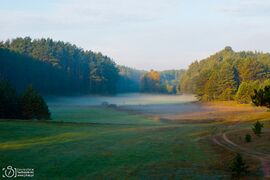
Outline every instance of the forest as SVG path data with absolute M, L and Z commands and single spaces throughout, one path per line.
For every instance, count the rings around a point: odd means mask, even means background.
M 152 93 L 156 93 L 175 94 L 180 93 L 177 88 L 180 82 L 180 80 L 182 76 L 185 72 L 185 70 L 169 70 L 161 71 L 159 72 L 154 70 L 150 70 L 150 71 L 145 73 L 142 77 L 140 83 L 140 88 L 141 92 Z
M 38 91 L 43 94 L 67 94 L 111 94 L 127 92 L 142 92 L 177 94 L 177 87 L 181 76 L 184 70 L 152 71 L 148 72 L 144 70 L 137 70 L 129 67 L 117 65 L 112 59 L 100 53 L 96 53 L 88 50 L 84 50 L 74 45 L 60 41 L 55 41 L 49 38 L 45 39 L 32 39 L 29 37 L 25 37 L 0 42 L 0 76 L 10 81 L 20 93 L 30 84 Z M 153 79 L 152 72 L 158 73 L 158 79 Z
M 109 176 L 118 179 L 125 177 L 178 177 L 191 180 L 195 173 L 199 178 L 203 177 L 216 179 L 243 176 L 253 177 L 268 176 L 263 170 L 270 168 L 266 165 L 269 149 L 267 142 L 269 134 L 269 123 L 259 122 L 269 118 L 270 98 L 270 54 L 259 52 L 235 52 L 230 46 L 205 59 L 192 63 L 187 70 L 145 71 L 116 64 L 112 59 L 100 53 L 84 50 L 72 44 L 50 39 L 41 39 L 33 40 L 27 37 L 0 42 L 0 112 L 2 139 L 0 146 L 3 162 L 18 162 L 26 167 L 33 165 L 47 164 L 52 161 L 56 161 L 60 173 L 54 173 L 49 165 L 43 167 L 35 176 L 46 177 L 49 173 L 59 178 L 70 177 L 77 179 L 84 177 L 92 179 L 105 179 Z M 251 160 L 246 156 L 230 153 L 229 149 L 238 152 L 240 148 L 256 158 Z M 196 97 L 201 101 L 223 101 L 221 102 L 196 103 Z M 71 160 L 76 171 L 68 171 Z M 233 146 L 227 138 L 239 144 L 239 148 Z M 241 126 L 235 126 L 236 122 L 242 122 Z M 32 157 L 27 161 L 21 157 Z M 254 107 L 244 103 L 253 103 Z M 257 154 L 257 150 L 266 153 Z M 232 102 L 233 99 L 243 104 Z M 218 149 L 214 144 L 224 148 Z M 171 94 L 182 94 L 175 97 Z M 193 170 L 187 173 L 187 168 Z M 109 162 L 104 164 L 104 159 Z
M 191 64 L 187 70 L 175 70 L 157 71 L 153 70 L 147 71 L 134 69 L 129 67 L 118 65 L 110 58 L 102 54 L 83 49 L 71 44 L 60 41 L 55 41 L 51 39 L 32 39 L 29 37 L 25 37 L 0 42 L 0 76 L 10 81 L 15 87 L 18 92 L 22 92 L 25 88 L 31 84 L 36 90 L 42 94 L 111 94 L 129 92 L 158 93 L 172 94 L 187 93 L 195 94 L 200 101 L 225 100 L 236 100 L 242 103 L 250 103 L 255 90 L 259 90 L 270 84 L 270 54 L 268 53 L 246 51 L 236 52 L 230 47 L 226 47 L 222 50 L 207 58 L 200 61 L 196 61 Z
M 51 39 L 41 39 L 33 40 L 29 37 L 24 38 L 18 38 L 0 43 L 0 68 L 1 76 L 7 79 L 20 91 L 31 84 L 40 92 L 44 94 L 64 94 L 95 93 L 108 94 L 116 92 L 116 84 L 119 78 L 118 69 L 114 61 L 108 57 L 101 54 L 90 51 L 86 51 L 74 45 L 60 41 L 54 41 Z M 13 72 L 9 70 L 13 68 Z
M 181 78 L 178 90 L 183 93 L 191 93 L 196 95 L 201 101 L 226 100 L 235 100 L 241 103 L 249 103 L 252 101 L 251 96 L 253 96 L 256 89 L 257 90 L 262 89 L 270 84 L 269 75 L 270 77 L 270 54 L 268 53 L 244 51 L 240 52 L 236 52 L 230 47 L 225 47 L 224 49 L 209 57 L 200 61 L 196 61 L 191 64 L 186 72 Z

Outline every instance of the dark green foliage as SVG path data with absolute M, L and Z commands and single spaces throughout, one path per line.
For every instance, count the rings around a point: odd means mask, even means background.
M 23 94 L 22 94 L 20 103 L 21 105 L 22 118 L 25 119 L 36 119 L 40 120 L 44 119 L 45 120 L 50 119 L 50 113 L 46 104 L 42 96 L 41 96 L 34 90 L 32 86 L 29 86 Z
M 16 91 L 7 80 L 1 79 L 0 80 L 0 118 L 17 118 L 19 114 L 18 107 L 18 98 L 16 92 Z
M 260 136 L 262 132 L 262 127 L 263 129 L 264 124 L 259 122 L 258 120 L 257 122 L 253 124 L 253 128 L 252 129 L 255 135 Z
M 232 162 L 230 166 L 230 169 L 232 173 L 232 176 L 234 176 L 238 177 L 242 175 L 244 175 L 248 173 L 248 167 L 242 157 L 239 153 L 237 153 Z
M 270 108 L 270 86 L 266 86 L 262 89 L 256 90 L 254 91 L 254 95 L 251 96 L 252 100 L 253 103 L 257 106 L 265 106 L 269 108 Z
M 146 72 L 147 71 L 139 70 L 138 70 L 124 66 L 118 66 L 119 72 L 120 77 L 118 82 L 117 85 L 117 92 L 139 92 L 140 90 L 140 82 L 141 78 Z
M 103 93 L 107 94 L 116 93 L 116 87 L 119 76 L 119 72 L 116 66 L 116 64 L 107 57 L 104 57 L 101 53 L 97 53 L 95 57 L 90 63 L 89 69 L 90 71 L 89 82 L 90 92 L 98 94 Z
M 30 86 L 27 89 L 21 96 L 22 97 L 18 97 L 15 90 L 11 84 L 10 83 L 10 82 L 4 79 L 0 79 L 0 119 L 42 119 L 46 120 L 50 119 L 50 113 L 47 105 L 42 96 L 40 95 Z
M 62 70 L 55 67 L 49 63 L 34 59 L 28 56 L 16 53 L 11 51 L 7 49 L 0 49 L 0 71 L 3 77 L 11 82 L 20 93 L 30 84 L 34 84 L 33 85 L 39 92 L 49 94 L 60 94 L 60 93 L 64 94 L 68 92 L 75 91 L 75 90 L 70 81 L 66 73 Z
M 263 87 L 270 83 L 268 79 L 270 74 L 270 54 L 267 54 L 255 52 L 234 52 L 231 47 L 226 47 L 225 49 L 205 59 L 200 61 L 196 61 L 190 65 L 188 69 L 181 79 L 180 88 L 181 92 L 188 93 L 194 93 L 201 100 L 207 101 L 216 100 L 236 100 L 242 103 L 248 103 L 252 101 L 250 97 L 253 93 L 253 89 L 258 89 Z
M 251 135 L 250 134 L 246 134 L 245 137 L 245 141 L 247 142 L 251 142 Z
M 43 39 L 33 40 L 28 37 L 24 38 L 18 38 L 2 43 L 0 51 L 0 71 L 5 78 L 10 80 L 16 87 L 16 89 L 21 90 L 26 88 L 28 84 L 32 84 L 35 89 L 44 94 L 91 93 L 115 93 L 117 82 L 119 77 L 118 70 L 115 63 L 108 57 L 104 56 L 100 53 L 95 53 L 90 51 L 86 51 L 71 44 L 60 41 L 54 41 L 51 39 Z M 13 72 L 9 70 L 13 68 Z M 17 82 L 19 78 L 21 82 Z

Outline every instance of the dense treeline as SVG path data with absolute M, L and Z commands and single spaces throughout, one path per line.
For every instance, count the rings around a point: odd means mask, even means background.
M 165 93 L 172 94 L 180 93 L 177 88 L 180 82 L 181 77 L 182 77 L 185 72 L 185 70 L 165 70 L 160 72 L 161 85 L 163 88 Z
M 168 70 L 159 72 L 157 71 L 152 70 L 148 72 L 147 72 L 142 76 L 140 85 L 141 91 L 141 92 L 154 93 L 159 93 L 176 94 L 177 92 L 177 87 L 179 83 L 179 80 L 184 73 L 184 70 Z
M 115 63 L 110 58 L 99 53 L 95 53 L 91 51 L 86 51 L 71 44 L 60 41 L 54 41 L 51 39 L 41 39 L 33 40 L 28 37 L 24 38 L 18 38 L 0 43 L 0 72 L 2 76 L 9 80 L 20 90 L 24 89 L 28 84 L 32 84 L 39 92 L 47 94 L 66 93 L 116 93 L 116 87 L 119 76 L 118 69 Z
M 118 82 L 117 85 L 117 92 L 139 92 L 140 90 L 140 80 L 142 76 L 146 73 L 146 71 L 140 70 L 138 70 L 124 66 L 118 66 L 119 72 L 120 77 Z
M 0 76 L 1 76 L 10 81 L 12 85 L 14 85 L 19 92 L 22 92 L 29 84 L 33 84 L 34 87 L 39 91 L 43 93 L 53 94 L 64 93 L 68 91 L 70 92 L 73 90 L 75 90 L 67 76 L 67 75 L 64 71 L 59 69 L 55 67 L 49 63 L 45 62 L 32 58 L 28 56 L 13 52 L 7 49 L 0 49 Z
M 30 84 L 42 94 L 79 94 L 81 93 L 86 94 L 90 93 L 103 94 L 111 94 L 119 92 L 136 92 L 159 93 L 166 93 L 173 94 L 177 93 L 177 88 L 180 78 L 184 72 L 183 70 L 171 70 L 158 72 L 154 71 L 146 72 L 148 71 L 138 70 L 123 66 L 117 66 L 110 58 L 99 53 L 95 53 L 91 51 L 86 51 L 74 45 L 60 41 L 54 41 L 51 39 L 36 39 L 32 40 L 29 36 L 24 38 L 18 38 L 0 43 L 0 75 L 11 82 L 20 93 Z
M 196 94 L 199 99 L 204 101 L 219 100 L 237 100 L 242 103 L 247 103 L 251 102 L 251 96 L 254 95 L 254 89 L 261 89 L 270 84 L 269 78 L 270 76 L 270 54 L 266 53 L 254 52 L 234 52 L 231 47 L 226 47 L 225 49 L 205 59 L 200 61 L 196 61 L 190 65 L 188 69 L 181 79 L 181 82 L 178 88 L 180 92 L 188 93 L 192 93 Z
M 15 88 L 11 85 L 9 81 L 6 80 L 1 78 L 0 81 L 0 119 L 31 119 L 46 120 L 50 119 L 50 113 L 47 105 L 42 96 L 30 86 L 22 93 L 19 95 L 17 95 Z

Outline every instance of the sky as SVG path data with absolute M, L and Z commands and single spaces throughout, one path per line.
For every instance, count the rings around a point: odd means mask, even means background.
M 148 70 L 153 69 L 158 70 L 187 68 L 191 62 L 205 58 L 227 46 L 231 46 L 236 51 L 247 50 L 256 51 L 270 52 L 270 0 L 45 0 L 0 0 L 0 40 L 5 40 L 20 37 L 30 36 L 32 38 L 52 38 L 55 40 L 60 40 L 74 44 L 86 50 L 90 50 L 102 53 L 110 57 L 118 64 L 140 69 Z

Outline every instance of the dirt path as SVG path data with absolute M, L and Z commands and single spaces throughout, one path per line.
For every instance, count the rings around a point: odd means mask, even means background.
M 262 168 L 263 174 L 264 172 L 264 177 L 268 179 L 269 178 L 270 180 L 270 152 L 269 154 L 267 153 L 258 152 L 238 145 L 233 142 L 227 137 L 226 132 L 221 132 L 215 135 L 214 135 L 212 139 L 214 143 L 218 144 L 218 145 L 228 149 L 235 152 L 240 152 L 244 154 L 260 160 Z M 238 124 L 237 122 L 235 125 L 229 126 L 227 130 L 232 128 L 233 127 Z

